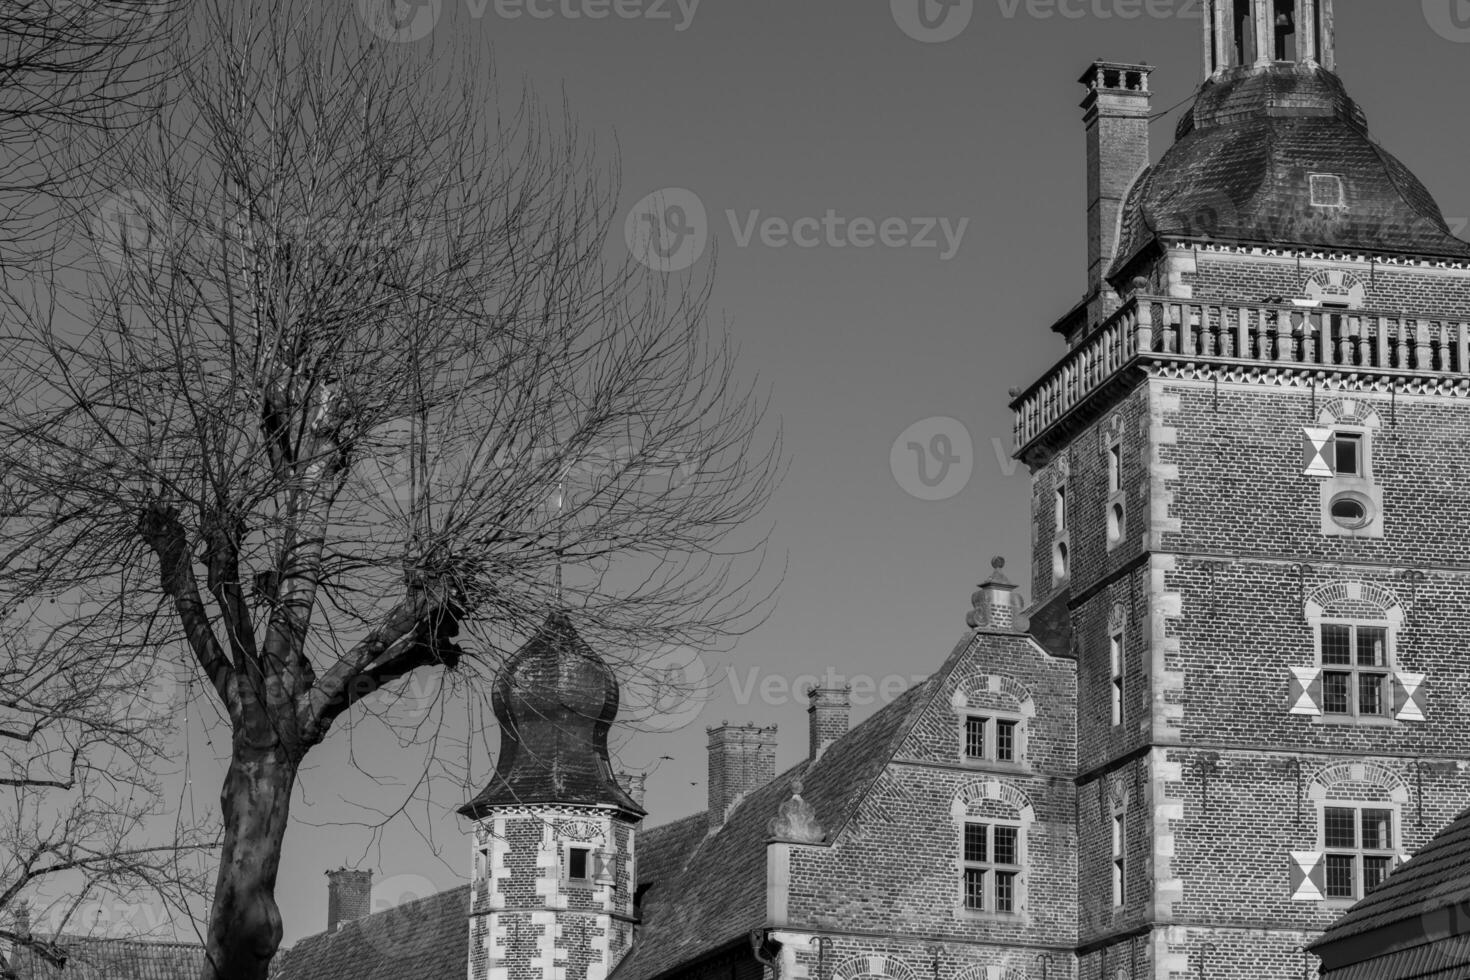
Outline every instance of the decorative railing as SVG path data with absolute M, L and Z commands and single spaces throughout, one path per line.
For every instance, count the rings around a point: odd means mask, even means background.
M 1041 379 L 1017 396 L 1014 402 L 1016 446 L 1025 447 L 1104 384 L 1138 359 L 1222 362 L 1292 370 L 1315 368 L 1336 374 L 1403 373 L 1418 375 L 1470 375 L 1470 323 L 1365 311 L 1275 304 L 1216 303 L 1147 296 L 1133 297 Z

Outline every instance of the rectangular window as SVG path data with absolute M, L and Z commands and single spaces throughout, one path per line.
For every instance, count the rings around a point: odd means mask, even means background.
M 971 911 L 987 911 L 1013 914 L 1018 908 L 1018 883 L 1021 870 L 1019 826 L 1004 824 L 966 823 L 964 827 L 962 888 L 964 908 Z
M 1114 905 L 1121 908 L 1126 902 L 1126 816 L 1120 813 L 1113 816 L 1113 881 Z
M 1113 634 L 1110 641 L 1111 675 L 1112 725 L 1117 726 L 1124 722 L 1124 699 L 1125 691 L 1123 647 L 1123 633 Z
M 998 720 L 996 724 L 996 748 L 995 755 L 996 761 L 1005 762 L 1014 762 L 1016 757 L 1016 737 L 1017 721 Z
M 1391 678 L 1388 628 L 1381 626 L 1359 626 L 1337 623 L 1322 623 L 1320 629 L 1321 645 L 1323 714 L 1353 717 L 1388 717 L 1391 713 L 1391 699 L 1388 694 Z
M 1119 491 L 1121 487 L 1121 459 L 1120 446 L 1115 444 L 1109 447 L 1107 456 L 1108 474 L 1108 488 L 1110 493 Z
M 969 716 L 964 719 L 962 739 L 963 743 L 963 756 L 966 761 L 1017 764 L 1021 762 L 1023 752 L 1022 739 L 1022 721 L 1015 718 L 998 718 L 983 716 Z
M 985 747 L 985 740 L 986 730 L 989 720 L 982 717 L 971 717 L 966 719 L 965 726 L 965 753 L 967 758 L 974 759 L 982 759 L 986 758 Z
M 1333 471 L 1340 476 L 1365 476 L 1363 465 L 1363 437 L 1361 433 L 1337 432 L 1333 438 Z
M 1334 806 L 1323 809 L 1323 837 L 1326 877 L 1326 898 L 1357 901 L 1383 881 L 1392 868 L 1395 855 L 1394 842 L 1394 812 L 1389 809 L 1371 807 Z
M 567 876 L 569 880 L 576 882 L 585 882 L 590 880 L 590 849 L 585 847 L 570 847 L 567 853 Z
M 1058 487 L 1055 492 L 1055 523 L 1057 532 L 1064 532 L 1067 527 L 1067 510 L 1066 491 L 1065 487 Z

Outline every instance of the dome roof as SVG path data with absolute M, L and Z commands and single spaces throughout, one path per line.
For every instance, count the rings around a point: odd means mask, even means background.
M 1263 68 L 1233 69 L 1205 83 L 1190 111 L 1180 120 L 1175 143 L 1157 164 L 1142 173 L 1131 189 L 1122 217 L 1112 276 L 1120 275 L 1140 250 L 1158 238 L 1317 248 L 1375 254 L 1470 260 L 1470 245 L 1452 235 L 1429 191 L 1407 168 L 1369 137 L 1365 116 L 1334 73 L 1315 65 L 1282 63 Z
M 644 812 L 619 784 L 611 769 L 608 752 L 608 732 L 618 712 L 619 688 L 614 672 L 579 636 L 567 615 L 561 612 L 550 615 L 540 629 L 499 671 L 492 694 L 492 706 L 502 733 L 497 770 L 489 785 L 459 812 L 476 819 L 489 807 L 548 803 L 582 805 L 613 805 L 640 817 Z

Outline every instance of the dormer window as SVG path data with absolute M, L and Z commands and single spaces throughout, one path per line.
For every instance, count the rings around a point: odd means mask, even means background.
M 1313 174 L 1309 176 L 1311 205 L 1315 207 L 1342 208 L 1346 206 L 1344 185 L 1341 177 L 1334 175 Z

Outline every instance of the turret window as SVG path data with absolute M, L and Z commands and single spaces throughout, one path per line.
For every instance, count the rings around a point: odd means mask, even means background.
M 567 877 L 570 883 L 587 884 L 592 880 L 591 869 L 591 849 L 587 847 L 573 846 L 567 849 Z

